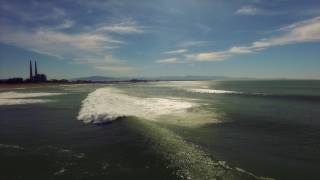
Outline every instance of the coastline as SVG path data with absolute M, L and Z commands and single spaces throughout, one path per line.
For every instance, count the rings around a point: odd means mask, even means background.
M 154 79 L 153 81 L 147 80 L 128 80 L 124 81 L 84 81 L 78 82 L 80 81 L 70 82 L 41 82 L 35 83 L 31 82 L 19 83 L 0 83 L 0 89 L 19 88 L 28 88 L 41 87 L 50 86 L 61 85 L 65 85 L 84 84 L 110 84 L 129 83 L 141 83 L 150 82 L 154 82 Z
M 71 84 L 69 83 L 11 83 L 13 84 L 9 83 L 2 83 L 4 84 L 0 84 L 0 89 L 19 88 L 29 88 L 38 87 L 51 86 L 58 85 Z

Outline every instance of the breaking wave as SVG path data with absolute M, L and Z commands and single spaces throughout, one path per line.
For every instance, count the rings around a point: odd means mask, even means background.
M 111 88 L 100 88 L 89 94 L 87 98 L 82 102 L 82 106 L 78 115 L 77 119 L 82 121 L 86 123 L 103 123 L 112 121 L 121 117 L 133 116 L 148 119 L 154 120 L 159 117 L 171 114 L 180 114 L 184 112 L 193 107 L 197 106 L 197 104 L 193 102 L 183 101 L 179 99 L 167 98 L 145 98 L 130 96 L 118 90 Z
M 139 118 L 132 118 L 127 122 L 129 127 L 139 132 L 150 140 L 152 149 L 169 163 L 167 167 L 173 170 L 178 179 L 266 179 L 265 178 L 256 176 L 239 168 L 231 167 L 224 162 L 216 160 L 211 157 L 199 146 L 187 141 L 173 131 L 149 120 L 160 120 L 169 119 L 169 121 L 174 121 L 175 116 L 182 116 L 183 123 L 186 123 L 185 119 L 189 119 L 197 123 L 198 119 L 205 119 L 202 112 L 190 113 L 191 109 L 199 107 L 201 104 L 191 101 L 169 98 L 147 98 L 131 96 L 118 89 L 112 88 L 100 88 L 89 94 L 83 102 L 77 118 L 85 123 L 91 123 L 98 124 L 112 121 L 122 117 L 133 116 Z M 209 120 L 206 122 L 215 122 L 212 117 L 207 116 Z M 203 115 L 197 117 L 191 115 L 198 114 Z

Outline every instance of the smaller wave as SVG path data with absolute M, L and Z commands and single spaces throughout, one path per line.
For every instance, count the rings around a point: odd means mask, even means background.
M 52 96 L 61 95 L 65 93 L 22 93 L 14 92 L 10 91 L 12 92 L 6 92 L 0 93 L 0 105 L 17 105 L 26 104 L 43 103 L 52 102 L 52 100 L 44 99 L 27 99 L 30 98 L 41 97 Z
M 38 150 L 38 151 L 43 152 L 51 152 L 51 153 L 56 155 L 57 156 L 61 156 L 67 158 L 67 157 L 75 159 L 82 159 L 86 157 L 84 153 L 82 153 L 76 152 L 70 149 L 67 149 L 59 147 L 48 145 L 50 146 L 40 147 Z
M 187 91 L 191 92 L 200 93 L 215 94 L 244 94 L 243 92 L 231 91 L 224 90 L 208 89 L 188 89 Z
M 61 169 L 53 174 L 56 176 L 63 174 L 66 170 L 65 168 L 61 168 Z
M 320 101 L 320 96 L 312 95 L 305 95 L 287 94 L 273 94 L 269 93 L 253 92 L 249 92 L 231 91 L 225 90 L 207 89 L 202 89 L 198 88 L 200 89 L 187 89 L 188 92 L 198 93 L 209 94 L 227 94 L 234 95 L 253 96 L 264 97 L 280 99 L 294 100 L 313 101 Z
M 208 82 L 204 81 L 165 81 L 163 82 L 158 82 L 154 83 L 153 82 L 154 86 L 159 87 L 169 87 L 180 88 L 178 89 L 183 88 L 196 88 L 194 87 L 208 88 Z
M 29 104 L 42 103 L 53 102 L 52 100 L 38 99 L 0 99 L 0 105 L 14 105 Z
M 6 92 L 0 93 L 0 99 L 11 99 L 28 98 L 40 97 L 49 96 L 53 96 L 65 94 L 66 93 L 41 93 L 43 92 L 35 93 L 24 93 L 9 91 L 11 92 Z
M 16 145 L 4 144 L 0 144 L 0 149 L 3 148 L 8 149 L 12 149 L 23 150 L 24 148 L 20 146 Z

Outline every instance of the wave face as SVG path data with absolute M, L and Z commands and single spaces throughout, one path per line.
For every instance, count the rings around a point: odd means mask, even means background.
M 192 107 L 197 106 L 195 103 L 176 99 L 166 98 L 142 98 L 138 97 L 130 96 L 118 90 L 111 88 L 100 88 L 89 94 L 87 98 L 82 102 L 82 106 L 77 118 L 79 120 L 81 120 L 86 123 L 101 123 L 108 122 L 112 121 L 121 117 L 133 116 L 148 119 L 154 120 L 159 117 L 170 114 L 179 114 L 185 112 Z
M 52 100 L 44 99 L 25 99 L 28 98 L 43 97 L 61 95 L 65 93 L 27 93 L 9 92 L 2 92 L 4 93 L 0 93 L 0 105 L 15 105 L 26 104 L 43 103 L 52 102 Z

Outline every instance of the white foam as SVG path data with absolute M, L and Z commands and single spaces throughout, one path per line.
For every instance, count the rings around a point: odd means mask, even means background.
M 65 168 L 61 168 L 60 170 L 54 173 L 55 176 L 63 174 L 66 170 Z
M 193 88 L 197 87 L 204 88 L 208 88 L 208 82 L 206 81 L 168 81 L 162 82 L 163 81 L 159 82 L 153 83 L 155 86 L 162 87 L 169 87 L 180 88 L 178 89 L 183 88 Z
M 242 94 L 242 92 L 232 91 L 223 90 L 209 89 L 202 89 L 198 88 L 200 89 L 187 89 L 187 91 L 192 92 L 199 93 L 214 94 Z
M 0 144 L 0 148 L 4 148 L 15 149 L 23 150 L 24 148 L 20 146 L 16 145 L 2 144 Z
M 0 99 L 0 105 L 16 105 L 27 104 L 42 103 L 52 102 L 52 100 L 38 99 Z
M 28 93 L 10 92 L 2 92 L 4 93 L 0 93 L 0 105 L 13 105 L 26 104 L 43 103 L 52 102 L 52 100 L 42 99 L 25 99 L 23 98 L 28 98 L 43 97 L 50 96 L 61 95 L 65 93 Z
M 112 121 L 120 117 L 127 116 L 133 116 L 140 117 L 148 119 L 154 119 L 160 116 L 171 114 L 177 114 L 185 112 L 186 110 L 195 106 L 196 104 L 192 102 L 184 101 L 179 99 L 165 98 L 145 98 L 130 96 L 118 90 L 111 88 L 101 88 L 89 94 L 87 98 L 82 102 L 82 106 L 77 118 L 82 121 L 86 123 L 92 122 L 95 123 L 99 123 L 108 121 Z
M 14 92 L 10 91 L 12 92 L 6 92 L 0 93 L 0 99 L 11 99 L 26 98 L 30 98 L 39 97 L 50 96 L 61 95 L 65 93 L 26 93 Z

